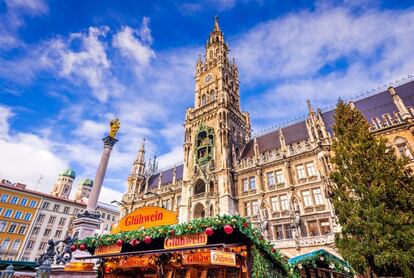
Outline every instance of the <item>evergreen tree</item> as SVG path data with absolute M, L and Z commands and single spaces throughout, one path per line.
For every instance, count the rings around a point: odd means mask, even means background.
M 333 129 L 335 136 L 333 146 L 334 156 L 333 160 L 335 167 L 331 177 L 335 184 L 332 190 L 333 203 L 338 220 L 342 228 L 341 233 L 336 238 L 336 243 L 342 256 L 360 273 L 367 269 L 380 276 L 395 276 L 414 277 L 414 178 L 411 172 L 407 167 L 407 161 L 396 156 L 395 149 L 386 147 L 386 139 L 375 135 L 369 131 L 369 123 L 358 110 L 340 100 L 337 105 Z

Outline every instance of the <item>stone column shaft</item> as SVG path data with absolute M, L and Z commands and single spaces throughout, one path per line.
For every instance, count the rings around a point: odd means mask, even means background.
M 97 207 L 98 200 L 102 186 L 106 171 L 109 160 L 110 154 L 114 145 L 117 141 L 117 140 L 108 136 L 103 139 L 104 143 L 104 147 L 103 151 L 97 171 L 94 182 L 92 190 L 89 198 L 87 207 L 87 211 L 91 212 L 95 212 Z

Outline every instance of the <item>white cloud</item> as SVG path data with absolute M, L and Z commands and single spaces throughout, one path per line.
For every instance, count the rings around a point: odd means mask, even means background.
M 13 115 L 10 108 L 2 106 L 0 106 L 0 139 L 7 139 L 9 136 L 9 125 L 8 121 L 11 116 Z
M 86 120 L 81 122 L 81 123 L 78 127 L 74 132 L 74 134 L 75 134 L 82 138 L 93 139 L 98 139 L 103 137 L 105 133 L 106 130 L 108 129 L 104 122 L 98 122 L 90 120 Z
M 0 105 L 0 152 L 2 155 L 0 162 L 0 177 L 15 182 L 25 183 L 33 189 L 41 175 L 43 178 L 38 189 L 45 192 L 49 192 L 57 178 L 58 173 L 67 167 L 68 162 L 56 155 L 52 143 L 46 139 L 40 137 L 33 134 L 23 133 L 10 134 L 9 129 L 9 119 L 12 115 L 12 111 Z
M 88 85 L 95 97 L 103 103 L 111 96 L 118 96 L 123 92 L 124 88 L 113 75 L 110 69 L 111 65 L 109 58 L 107 56 L 105 42 L 101 39 L 105 38 L 109 31 L 109 27 L 89 27 L 88 33 L 72 33 L 68 41 L 61 39 L 55 39 L 51 41 L 49 51 L 47 54 L 47 60 L 60 70 L 60 75 L 79 85 L 79 81 L 84 82 Z M 81 44 L 81 51 L 72 51 L 71 44 L 77 42 Z
M 109 188 L 104 185 L 103 186 L 99 197 L 99 201 L 102 202 L 109 203 L 114 200 L 121 200 L 124 191 L 127 191 L 125 186 L 125 190 L 123 189 L 120 190 L 120 191 Z
M 334 104 L 339 97 L 350 97 L 414 72 L 414 53 L 411 48 L 414 43 L 414 10 L 388 10 L 364 9 L 357 13 L 346 7 L 324 7 L 313 12 L 303 11 L 260 24 L 235 40 L 233 53 L 237 58 L 240 70 L 241 90 L 254 88 L 259 86 L 268 88 L 263 92 L 258 91 L 253 98 L 242 98 L 253 117 L 269 123 L 295 117 L 306 112 L 306 98 L 310 99 L 318 105 Z M 292 114 L 291 107 L 297 107 L 296 114 Z
M 113 46 L 118 49 L 123 56 L 134 64 L 134 69 L 135 73 L 139 78 L 143 74 L 143 70 L 149 65 L 152 58 L 155 58 L 155 53 L 149 46 L 152 41 L 151 33 L 148 26 L 149 20 L 148 18 L 144 17 L 142 25 L 139 30 L 134 30 L 128 26 L 124 26 L 121 31 L 114 35 L 113 40 Z
M 182 144 L 181 146 L 177 146 L 173 148 L 170 152 L 163 154 L 157 158 L 158 164 L 159 169 L 163 169 L 183 162 L 184 158 L 184 154 Z
M 13 11 L 20 12 L 26 12 L 32 15 L 39 15 L 44 14 L 48 12 L 48 7 L 46 3 L 42 0 L 5 0 L 8 9 Z

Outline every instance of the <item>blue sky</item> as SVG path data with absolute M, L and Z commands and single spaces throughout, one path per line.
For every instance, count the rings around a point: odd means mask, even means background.
M 0 154 L 0 178 L 26 183 L 34 189 L 40 176 L 44 176 L 37 188 L 48 193 L 60 171 L 67 167 L 73 168 L 77 174 L 74 191 L 80 180 L 87 177 L 93 179 L 102 149 L 101 139 L 106 131 L 109 120 L 118 116 L 121 121 L 119 139 L 110 161 L 102 197 L 106 202 L 119 197 L 126 187 L 126 179 L 143 137 L 147 139 L 147 158 L 158 154 L 160 167 L 166 167 L 182 161 L 182 150 L 184 110 L 193 105 L 195 63 L 199 53 L 203 54 L 204 45 L 213 26 L 214 16 L 218 14 L 221 28 L 239 67 L 242 109 L 250 112 L 254 131 L 260 131 L 306 115 L 306 99 L 310 99 L 315 107 L 323 108 L 335 103 L 339 97 L 346 98 L 352 97 L 410 75 L 414 74 L 414 6 L 408 1 L 252 1 L 246 0 L 162 1 L 78 1 L 6 0 L 0 2 Z

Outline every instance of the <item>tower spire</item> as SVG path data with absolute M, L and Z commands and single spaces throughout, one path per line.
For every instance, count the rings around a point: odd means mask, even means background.
M 214 30 L 215 32 L 219 32 L 221 31 L 219 25 L 218 20 L 218 16 L 215 16 L 214 25 Z

